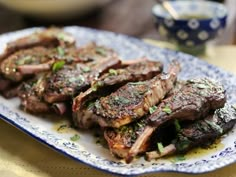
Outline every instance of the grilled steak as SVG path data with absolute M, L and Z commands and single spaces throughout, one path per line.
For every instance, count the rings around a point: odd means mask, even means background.
M 45 81 L 44 76 L 45 78 L 45 74 L 40 74 L 42 75 L 39 75 L 35 78 L 27 82 L 22 83 L 21 87 L 19 89 L 18 96 L 20 97 L 21 101 L 21 105 L 22 105 L 24 110 L 33 113 L 42 113 L 49 112 L 51 109 L 50 105 L 48 103 L 44 102 L 42 96 L 44 91 L 45 85 L 46 84 Z
M 213 143 L 217 138 L 226 133 L 230 130 L 232 129 L 236 122 L 236 111 L 234 107 L 230 105 L 226 104 L 223 108 L 218 109 L 212 114 L 208 116 L 204 119 L 202 120 L 198 120 L 193 123 L 183 125 L 177 134 L 177 139 L 173 140 L 171 144 L 164 148 L 162 152 L 153 151 L 147 153 L 147 159 L 150 160 L 155 158 L 159 158 L 163 156 L 172 154 L 173 153 L 184 153 L 193 148 L 201 146 L 202 147 L 206 147 Z
M 128 155 L 130 149 L 135 142 L 138 136 L 142 133 L 144 129 L 147 124 L 147 120 L 146 118 L 142 118 L 136 122 L 130 123 L 132 124 L 122 126 L 118 128 L 106 128 L 104 132 L 104 136 L 107 142 L 111 153 L 116 156 L 122 158 L 126 158 Z M 138 153 L 139 154 L 147 151 L 150 145 L 150 142 L 147 142 L 141 146 Z
M 78 63 L 74 66 L 66 66 L 62 69 L 48 77 L 44 95 L 44 100 L 50 103 L 61 101 L 69 100 L 81 92 L 88 88 L 93 80 L 97 79 L 98 76 L 112 68 L 121 67 L 121 60 L 117 57 L 115 53 L 110 50 L 100 46 L 94 46 L 88 51 L 92 52 L 90 58 L 86 47 L 86 52 L 80 54 L 82 55 L 86 53 L 86 57 L 89 57 L 90 61 L 85 64 Z M 105 53 L 95 53 L 98 48 Z
M 163 73 L 157 76 L 150 80 L 141 82 L 132 82 L 128 83 L 120 88 L 115 92 L 111 94 L 96 101 L 95 106 L 95 113 L 99 116 L 98 123 L 103 127 L 115 127 L 117 128 L 121 126 L 129 123 L 142 117 L 148 112 L 149 108 L 153 106 L 162 100 L 168 92 L 172 89 L 177 77 L 178 73 L 180 69 L 180 65 L 174 62 L 171 66 L 168 74 Z
M 107 73 L 106 73 L 100 77 L 91 84 L 91 88 L 90 88 L 85 92 L 82 93 L 74 99 L 73 109 L 74 111 L 78 110 L 82 107 L 83 103 L 85 103 L 94 99 L 95 98 L 100 97 L 105 95 L 103 94 L 109 94 L 109 91 L 113 91 L 113 87 L 119 87 L 127 83 L 128 82 L 143 81 L 149 79 L 150 79 L 161 72 L 162 72 L 163 66 L 160 62 L 147 61 L 143 61 L 141 62 L 129 65 L 127 68 L 118 69 L 116 70 L 112 69 Z
M 198 79 L 188 80 L 186 84 L 180 89 L 180 91 L 164 100 L 162 102 L 157 108 L 155 112 L 148 117 L 149 121 L 150 121 L 150 125 L 146 127 L 144 131 L 137 140 L 131 149 L 130 154 L 127 161 L 130 161 L 137 153 L 140 146 L 148 140 L 155 129 L 166 122 L 174 119 L 185 120 L 195 120 L 207 116 L 211 110 L 214 110 L 223 107 L 226 101 L 225 91 L 222 85 L 213 81 L 209 79 L 205 78 L 206 79 Z
M 69 34 L 60 29 L 56 28 L 48 28 L 48 29 L 40 31 L 36 31 L 36 32 L 27 36 L 8 43 L 4 52 L 0 57 L 0 61 L 4 60 L 7 57 L 11 54 L 21 49 L 25 49 L 30 48 L 36 46 L 56 46 L 60 45 L 67 46 L 74 46 L 75 42 L 74 38 Z

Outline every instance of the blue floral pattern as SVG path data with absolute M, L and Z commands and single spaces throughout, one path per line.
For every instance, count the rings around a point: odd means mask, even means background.
M 55 130 L 47 129 L 43 126 L 39 124 L 35 124 L 29 115 L 20 111 L 16 108 L 10 108 L 10 105 L 17 104 L 11 100 L 7 101 L 0 97 L 0 112 L 1 118 L 20 129 L 41 142 L 62 153 L 74 159 L 104 171 L 124 175 L 134 175 L 146 173 L 168 171 L 190 173 L 202 173 L 211 171 L 225 166 L 235 162 L 236 160 L 236 134 L 233 129 L 227 136 L 222 138 L 222 143 L 224 144 L 224 148 L 210 155 L 175 163 L 168 161 L 159 160 L 155 161 L 147 162 L 142 159 L 137 160 L 130 164 L 125 164 L 123 161 L 107 159 L 103 154 L 96 153 L 92 153 L 88 147 L 85 147 L 79 143 L 75 143 L 54 133 Z M 159 48 L 148 45 L 139 40 L 126 36 L 109 32 L 99 31 L 91 29 L 79 27 L 66 27 L 65 30 L 72 33 L 76 38 L 78 46 L 85 44 L 91 41 L 95 41 L 99 44 L 114 48 L 119 53 L 122 58 L 129 59 L 141 57 L 145 56 L 154 60 L 160 60 L 167 66 L 173 59 L 177 59 L 181 63 L 182 71 L 179 77 L 181 79 L 201 77 L 209 77 L 215 79 L 224 85 L 227 91 L 228 98 L 228 102 L 235 103 L 236 99 L 235 95 L 236 91 L 236 77 L 233 75 L 219 68 L 209 64 L 202 60 L 189 55 L 174 51 Z M 38 29 L 34 28 L 11 33 L 8 33 L 0 36 L 0 43 L 5 44 L 9 41 L 33 32 Z M 3 46 L 0 46 L 0 50 L 3 50 Z

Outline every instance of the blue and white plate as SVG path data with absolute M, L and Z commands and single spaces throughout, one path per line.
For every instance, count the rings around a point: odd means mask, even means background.
M 25 113 L 19 109 L 19 100 L 16 98 L 9 100 L 0 97 L 0 112 L 1 118 L 28 134 L 34 138 L 59 152 L 76 160 L 101 170 L 117 174 L 126 175 L 134 175 L 153 172 L 160 172 L 169 171 L 173 172 L 194 173 L 192 174 L 209 172 L 233 163 L 236 161 L 236 134 L 235 129 L 221 139 L 220 147 L 198 156 L 194 156 L 182 161 L 174 161 L 170 159 L 164 159 L 148 162 L 141 158 L 137 159 L 129 165 L 111 156 L 108 149 L 103 148 L 95 143 L 95 139 L 91 133 L 73 130 L 62 133 L 55 130 L 55 126 L 59 124 L 62 120 L 46 118 L 43 116 L 35 116 Z M 139 40 L 133 38 L 118 34 L 78 27 L 66 27 L 65 30 L 73 34 L 76 38 L 78 46 L 93 41 L 106 46 L 113 48 L 119 53 L 122 58 L 131 59 L 145 56 L 152 59 L 162 61 L 167 67 L 171 60 L 176 59 L 181 63 L 182 71 L 179 78 L 183 79 L 201 77 L 209 77 L 217 80 L 223 84 L 227 90 L 228 102 L 232 103 L 236 103 L 236 76 L 192 56 L 177 52 L 159 48 L 148 45 Z M 4 45 L 10 41 L 30 33 L 37 29 L 33 28 L 6 34 L 0 36 L 0 52 L 3 51 Z M 74 142 L 69 139 L 76 133 L 80 135 L 80 140 Z

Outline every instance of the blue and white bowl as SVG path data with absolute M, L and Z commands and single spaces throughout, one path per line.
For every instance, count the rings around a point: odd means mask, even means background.
M 152 12 L 155 17 L 156 22 L 158 30 L 160 35 L 168 37 L 172 41 L 176 42 L 180 48 L 192 49 L 194 51 L 204 48 L 206 42 L 210 40 L 215 38 L 222 30 L 226 25 L 227 11 L 226 7 L 222 4 L 214 2 L 208 1 L 192 1 L 181 0 L 177 1 L 168 1 L 178 14 L 180 18 L 176 20 L 172 18 L 168 12 L 159 4 L 158 4 L 153 7 Z M 187 16 L 191 18 L 183 18 Z M 195 18 L 197 17 L 205 17 L 203 18 Z

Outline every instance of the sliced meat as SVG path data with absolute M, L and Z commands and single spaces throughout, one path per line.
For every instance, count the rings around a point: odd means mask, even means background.
M 104 136 L 107 142 L 111 153 L 116 156 L 120 158 L 126 158 L 128 155 L 130 149 L 135 142 L 138 136 L 143 132 L 145 127 L 147 124 L 147 120 L 146 118 L 142 118 L 142 119 L 136 122 L 130 123 L 132 124 L 122 126 L 119 128 L 106 128 L 104 132 Z M 147 142 L 141 146 L 138 153 L 139 154 L 147 151 L 150 146 L 150 142 Z
M 155 112 L 148 117 L 149 121 L 149 124 L 134 144 L 130 151 L 129 156 L 126 158 L 129 163 L 137 153 L 140 146 L 148 140 L 153 132 L 161 125 L 168 121 L 175 119 L 184 120 L 194 120 L 198 119 L 202 117 L 206 117 L 209 112 L 216 109 L 224 107 L 226 100 L 225 90 L 222 85 L 211 80 L 206 78 L 201 79 L 193 79 L 188 81 L 180 90 L 180 91 L 164 100 L 162 102 L 157 108 Z
M 89 89 L 84 92 L 82 92 L 74 99 L 73 104 L 73 117 L 75 124 L 76 125 L 80 128 L 89 128 L 95 121 L 90 117 L 85 114 L 87 107 L 86 109 L 87 104 L 93 100 L 109 94 L 117 88 L 131 81 L 141 81 L 145 80 L 150 79 L 161 72 L 163 67 L 163 66 L 160 62 L 148 61 L 144 61 L 130 65 L 126 68 L 118 69 L 116 70 L 112 69 L 107 73 L 106 73 L 92 83 L 92 85 Z M 94 115 L 91 117 L 96 118 L 98 117 Z M 92 115 L 92 112 L 90 112 L 90 115 Z M 83 113 L 82 115 L 80 114 Z
M 34 33 L 27 36 L 8 43 L 4 52 L 0 57 L 0 61 L 4 60 L 7 57 L 13 53 L 21 49 L 25 49 L 30 48 L 36 46 L 56 46 L 60 45 L 67 46 L 74 46 L 75 42 L 75 39 L 68 33 L 58 28 L 48 28 L 48 29 L 37 31 Z
M 95 113 L 99 116 L 98 123 L 103 127 L 115 127 L 117 128 L 121 126 L 129 123 L 140 118 L 146 114 L 149 110 L 149 108 L 159 103 L 172 88 L 177 78 L 177 75 L 180 69 L 179 63 L 173 62 L 170 68 L 169 73 L 165 74 L 165 73 L 159 75 L 150 80 L 141 82 L 131 82 L 123 86 L 116 91 L 111 94 L 96 101 L 95 106 Z
M 47 113 L 51 111 L 51 108 L 49 104 L 43 101 L 43 100 L 42 96 L 44 91 L 45 85 L 46 84 L 45 81 L 44 76 L 45 78 L 45 74 L 40 74 L 42 75 L 38 76 L 30 81 L 26 82 L 23 83 L 19 89 L 18 94 L 21 100 L 21 105 L 25 111 L 27 111 L 33 113 Z
M 198 120 L 193 123 L 183 125 L 179 131 L 175 140 L 173 140 L 171 144 L 165 147 L 162 152 L 153 151 L 147 153 L 147 158 L 148 160 L 155 159 L 159 158 L 163 156 L 168 155 L 175 153 L 184 153 L 195 147 L 206 147 L 212 144 L 217 138 L 231 130 L 234 126 L 236 122 L 236 111 L 234 107 L 230 105 L 226 104 L 223 108 L 218 109 L 212 114 L 208 116 L 204 119 L 202 120 Z
M 73 108 L 74 111 L 79 110 L 82 105 L 87 102 L 90 101 L 95 98 L 98 97 L 104 96 L 103 92 L 104 93 L 109 94 L 109 90 L 111 91 L 113 87 L 119 87 L 129 82 L 142 81 L 150 79 L 158 74 L 162 72 L 163 66 L 160 62 L 148 61 L 143 61 L 138 63 L 132 64 L 125 68 L 114 70 L 115 69 L 110 69 L 108 73 L 106 73 L 100 77 L 91 84 L 91 88 L 90 88 L 85 92 L 82 93 L 74 99 L 74 103 Z
M 22 74 L 18 67 L 24 65 L 35 65 L 38 67 L 39 64 L 48 62 L 49 60 L 48 54 L 52 52 L 52 51 L 44 47 L 34 47 L 34 48 L 23 50 L 22 50 L 11 55 L 2 62 L 0 66 L 0 71 L 4 76 L 6 78 L 12 81 L 17 82 L 23 80 L 24 76 L 27 76 L 27 74 L 32 74 L 32 72 L 30 73 L 24 73 Z M 49 68 L 46 69 L 50 69 L 50 66 Z

